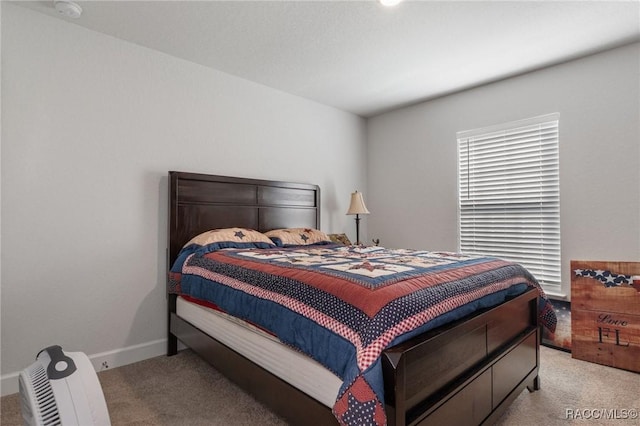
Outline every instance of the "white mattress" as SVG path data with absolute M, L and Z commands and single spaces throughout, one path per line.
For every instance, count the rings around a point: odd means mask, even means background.
M 214 338 L 292 385 L 328 407 L 333 407 L 342 383 L 341 379 L 314 360 L 299 352 L 283 344 L 276 338 L 243 321 L 218 311 L 190 302 L 178 296 L 176 308 L 177 315 Z

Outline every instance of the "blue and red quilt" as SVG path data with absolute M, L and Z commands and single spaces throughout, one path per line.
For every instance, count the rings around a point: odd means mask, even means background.
M 555 314 L 534 277 L 520 265 L 495 258 L 471 256 L 453 253 L 332 245 L 298 247 L 257 249 L 192 250 L 179 257 L 170 274 L 170 285 L 174 292 L 210 302 L 230 314 L 255 324 L 277 336 L 280 340 L 315 359 L 344 380 L 332 411 L 339 422 L 346 425 L 386 424 L 381 362 L 381 354 L 384 349 L 431 329 L 463 317 L 477 310 L 499 304 L 509 297 L 523 293 L 528 287 L 536 287 L 540 293 L 540 321 L 551 330 L 555 330 Z

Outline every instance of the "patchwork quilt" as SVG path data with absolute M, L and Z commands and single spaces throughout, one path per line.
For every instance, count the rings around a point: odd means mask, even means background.
M 463 317 L 476 310 L 496 305 L 530 287 L 536 287 L 540 294 L 540 319 L 551 331 L 555 330 L 555 314 L 534 277 L 520 265 L 495 258 L 471 256 L 453 253 L 336 245 L 321 245 L 287 248 L 200 250 L 188 249 L 180 256 L 170 272 L 170 291 L 210 302 L 230 314 L 255 324 L 275 335 L 283 342 L 315 359 L 344 380 L 332 412 L 343 425 L 386 425 L 381 360 L 381 354 L 384 349 L 431 329 Z

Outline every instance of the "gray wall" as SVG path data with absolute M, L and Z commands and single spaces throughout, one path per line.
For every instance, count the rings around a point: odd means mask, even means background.
M 112 366 L 163 353 L 165 334 L 165 258 L 168 169 L 320 184 L 322 192 L 322 229 L 328 232 L 355 232 L 352 218 L 345 215 L 352 190 L 366 190 L 365 121 L 357 116 L 156 52 L 2 1 L 2 114 L 1 203 L 2 230 L 1 321 L 2 372 L 5 386 L 14 382 L 16 372 L 32 363 L 39 349 L 57 343 L 67 350 L 104 356 Z
M 560 112 L 560 172 L 563 292 L 570 294 L 570 259 L 636 261 L 640 260 L 640 62 L 640 44 L 636 43 L 585 58 L 384 114 L 368 120 L 368 207 L 372 213 L 368 218 L 369 235 L 380 238 L 385 246 L 448 250 L 457 250 L 457 157 L 456 132 L 473 129 L 554 112 Z

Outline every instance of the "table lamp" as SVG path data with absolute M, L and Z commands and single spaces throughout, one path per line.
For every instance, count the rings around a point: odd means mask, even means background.
M 364 202 L 363 198 L 362 193 L 357 191 L 351 194 L 351 200 L 349 208 L 346 214 L 349 215 L 355 215 L 356 227 L 356 246 L 361 244 L 359 237 L 359 225 L 360 219 L 359 215 L 364 214 L 370 214 Z

